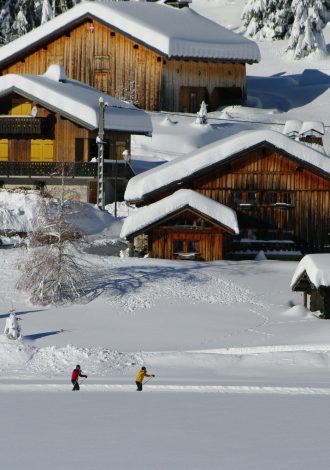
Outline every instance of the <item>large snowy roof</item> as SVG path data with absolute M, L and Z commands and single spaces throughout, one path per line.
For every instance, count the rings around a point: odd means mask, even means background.
M 44 75 L 28 75 L 8 74 L 0 77 L 0 97 L 12 92 L 15 92 L 44 106 L 48 109 L 58 112 L 72 121 L 91 130 L 98 128 L 99 114 L 99 99 L 101 96 L 108 105 L 105 109 L 105 129 L 136 133 L 149 134 L 153 131 L 151 121 L 148 114 L 127 103 L 100 92 L 89 86 L 77 81 L 67 79 L 62 66 L 52 64 Z
M 169 57 L 175 57 L 213 59 L 229 61 L 256 62 L 260 61 L 260 52 L 256 43 L 228 30 L 204 17 L 189 8 L 178 9 L 165 5 L 149 2 L 141 2 L 110 1 L 106 2 L 84 2 L 79 4 L 23 36 L 0 48 L 0 63 L 5 63 L 44 42 L 47 38 L 62 34 L 66 28 L 78 23 L 84 18 L 93 18 L 129 36 Z
M 135 234 L 139 233 L 146 228 L 183 208 L 188 207 L 192 208 L 205 215 L 222 225 L 230 229 L 237 234 L 239 233 L 238 223 L 235 211 L 230 208 L 196 192 L 191 190 L 181 189 L 169 196 L 148 206 L 143 207 L 132 213 L 126 218 L 121 231 L 121 237 L 125 238 Z
M 268 143 L 280 150 L 292 156 L 296 159 L 330 175 L 330 159 L 323 154 L 278 132 L 270 130 L 259 130 L 255 131 L 245 131 L 208 145 L 188 155 L 177 158 L 158 167 L 136 176 L 130 180 L 127 186 L 125 194 L 125 200 L 130 201 L 136 201 L 144 199 L 147 195 L 164 187 L 180 182 L 185 179 L 201 172 L 211 166 L 225 161 L 244 151 L 264 143 Z
M 306 273 L 310 281 L 317 289 L 322 286 L 330 287 L 330 254 L 313 254 L 304 256 L 298 265 L 292 279 L 291 283 L 291 287 L 294 288 L 298 281 L 300 277 Z

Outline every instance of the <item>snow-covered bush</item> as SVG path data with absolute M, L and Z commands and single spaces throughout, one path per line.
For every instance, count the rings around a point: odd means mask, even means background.
M 294 21 L 287 51 L 292 51 L 295 59 L 300 59 L 310 54 L 310 53 L 318 51 L 326 53 L 326 47 L 324 37 L 322 31 L 327 21 L 327 13 L 326 9 L 328 0 L 292 0 L 292 9 L 294 16 Z
M 12 310 L 10 313 L 9 311 L 9 315 L 6 320 L 4 332 L 5 336 L 9 339 L 16 340 L 20 338 L 21 336 L 21 329 L 15 314 Z

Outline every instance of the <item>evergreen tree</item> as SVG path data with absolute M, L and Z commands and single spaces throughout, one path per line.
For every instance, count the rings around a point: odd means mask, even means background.
M 52 7 L 49 2 L 49 0 L 43 0 L 42 9 L 41 25 L 48 21 L 54 17 L 54 13 L 53 12 Z
M 320 51 L 326 53 L 326 47 L 322 30 L 327 22 L 326 13 L 327 0 L 293 0 L 292 5 L 292 9 L 294 16 L 294 20 L 287 50 L 293 52 L 295 59 L 299 59 L 308 55 L 313 52 Z
M 15 0 L 0 0 L 0 26 L 1 24 L 0 33 L 0 44 L 5 44 L 11 41 L 12 25 L 14 21 L 15 17 L 15 7 L 16 3 Z
M 293 13 L 291 9 L 292 0 L 248 0 L 241 17 L 247 30 L 247 34 L 258 39 L 263 38 L 276 40 L 285 38 L 289 33 L 293 19 Z

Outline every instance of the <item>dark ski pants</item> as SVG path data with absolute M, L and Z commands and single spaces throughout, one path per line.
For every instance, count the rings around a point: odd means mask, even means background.
M 72 381 L 73 389 L 71 390 L 75 391 L 78 390 L 76 391 L 80 390 L 80 389 L 78 381 L 73 381 L 72 379 L 71 383 Z
M 137 382 L 136 380 L 137 391 L 142 391 L 142 382 Z

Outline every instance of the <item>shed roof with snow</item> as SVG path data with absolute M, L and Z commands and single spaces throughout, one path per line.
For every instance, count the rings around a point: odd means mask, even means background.
M 301 290 L 299 284 L 306 281 L 310 283 L 315 289 L 319 289 L 321 287 L 330 287 L 330 254 L 313 254 L 304 256 L 298 265 L 296 269 L 291 282 L 291 286 L 292 290 Z
M 317 169 L 320 172 L 330 175 L 330 159 L 323 154 L 278 132 L 270 130 L 259 130 L 257 131 L 245 131 L 208 145 L 188 155 L 182 156 L 153 169 L 136 176 L 129 181 L 125 194 L 125 200 L 130 201 L 141 201 L 147 196 L 168 186 L 176 184 L 194 176 L 200 174 L 211 167 L 227 161 L 238 156 L 244 152 L 261 146 L 267 144 L 272 147 L 281 151 L 299 162 L 302 162 L 313 169 Z
M 318 135 L 322 135 L 323 136 L 325 132 L 324 127 L 324 123 L 320 121 L 304 121 L 302 124 L 299 134 L 302 136 L 307 135 L 312 132 Z
M 73 122 L 91 130 L 97 129 L 99 124 L 99 100 L 101 96 L 106 104 L 104 128 L 109 130 L 130 132 L 136 134 L 152 134 L 152 125 L 149 115 L 143 111 L 128 103 L 114 98 L 78 81 L 67 79 L 63 67 L 55 64 L 50 66 L 45 74 L 41 75 L 19 74 L 8 74 L 0 77 L 0 97 L 13 92 L 35 101 L 46 108 L 59 113 Z
M 228 229 L 233 233 L 238 234 L 239 230 L 236 212 L 230 208 L 194 191 L 185 189 L 181 189 L 171 195 L 148 206 L 143 207 L 132 213 L 125 219 L 121 233 L 121 238 L 128 238 L 133 237 L 141 233 L 149 227 L 167 218 L 177 212 L 185 208 L 190 208 L 195 210 L 201 214 L 206 216 L 217 225 L 221 225 Z
M 130 37 L 169 58 L 194 58 L 254 63 L 260 61 L 260 52 L 256 43 L 223 27 L 216 23 L 200 15 L 190 8 L 177 9 L 167 5 L 150 2 L 118 2 L 114 1 L 102 2 L 95 1 L 80 3 L 71 9 L 12 42 L 0 48 L 0 64 L 5 65 L 14 58 L 34 49 L 48 38 L 52 38 L 62 34 L 65 29 L 78 24 L 86 18 L 95 19 L 108 26 Z

